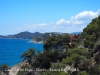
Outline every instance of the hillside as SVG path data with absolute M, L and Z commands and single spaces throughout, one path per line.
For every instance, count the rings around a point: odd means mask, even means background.
M 43 48 L 44 46 L 44 50 L 43 52 L 39 51 L 38 50 L 38 54 L 35 54 L 35 50 L 32 48 L 29 49 L 20 56 L 28 63 L 25 63 L 25 65 L 21 65 L 20 69 L 34 69 L 31 71 L 17 71 L 19 72 L 15 75 L 100 75 L 100 16 L 92 20 L 92 22 L 88 24 L 86 28 L 84 28 L 82 33 L 79 35 L 77 36 L 76 34 L 73 38 L 72 35 L 73 37 L 72 33 L 71 35 L 63 33 L 46 33 L 41 35 L 37 35 L 35 38 L 39 40 L 43 39 L 47 41 L 44 42 Z M 72 46 L 72 44 L 73 43 L 76 45 Z M 16 69 L 16 67 L 11 69 Z M 40 72 L 39 70 L 40 68 L 41 70 Z M 4 73 L 8 73 L 6 72 L 4 71 Z M 2 70 L 2 65 L 1 68 Z M 77 38 L 79 39 L 76 39 Z M 38 68 L 38 71 L 37 69 Z M 62 69 L 64 70 L 61 70 Z
M 21 32 L 17 34 L 4 36 L 1 35 L 0 37 L 3 38 L 14 38 L 21 39 L 19 38 L 24 39 L 31 39 L 39 35 L 42 35 L 42 33 L 37 32 L 33 33 L 26 31 L 25 32 Z
M 18 38 L 31 39 L 34 37 L 36 37 L 38 35 L 43 35 L 41 33 L 37 32 L 33 33 L 29 32 L 25 31 L 27 32 L 23 32 L 13 35 L 14 37 Z
M 37 35 L 35 38 L 34 36 L 32 40 L 34 41 L 38 41 L 37 42 L 41 41 L 45 42 L 49 37 L 55 35 L 60 35 L 67 34 L 69 33 L 65 33 L 55 32 L 48 32 L 41 35 Z
M 25 32 L 21 32 L 17 34 L 4 36 L 2 35 L 0 35 L 0 38 L 10 38 L 23 39 L 31 39 L 35 41 L 46 41 L 48 37 L 50 37 L 52 35 L 57 35 L 61 34 L 59 35 L 67 34 L 69 33 L 64 33 L 58 32 L 49 32 L 43 33 L 37 32 L 33 33 L 26 31 Z M 72 32 L 74 33 L 70 33 L 68 34 L 80 34 L 80 32 Z
M 40 52 L 40 50 L 36 56 L 35 54 L 36 59 L 35 62 L 31 61 L 31 66 L 32 64 L 31 68 L 41 68 L 49 70 L 50 69 L 57 69 L 62 68 L 65 70 L 63 71 L 48 71 L 40 72 L 40 75 L 99 75 L 100 73 L 100 16 L 97 18 L 93 19 L 91 23 L 87 25 L 87 27 L 83 29 L 83 32 L 79 35 L 78 36 L 78 40 L 76 40 L 76 42 L 70 39 L 69 35 L 68 34 L 66 35 L 67 34 L 61 35 L 57 35 L 57 34 L 53 36 L 52 35 L 54 34 L 48 33 L 46 33 L 45 36 L 47 37 L 49 34 L 49 38 L 47 38 L 46 42 L 44 44 L 44 52 Z M 77 45 L 73 46 L 72 46 L 71 42 L 73 42 Z M 24 74 L 24 72 L 19 72 L 18 75 Z M 35 72 L 31 72 L 32 75 L 35 75 Z M 28 51 L 24 53 L 25 56 L 25 53 L 29 53 L 30 55 L 29 51 L 31 50 Z M 28 59 L 27 55 L 26 56 Z M 31 59 L 33 59 L 32 57 Z
M 97 43 L 99 43 L 100 39 L 100 16 L 97 18 L 93 19 L 91 23 L 88 24 L 86 28 L 83 29 L 83 33 L 81 34 L 81 38 L 85 38 L 84 39 L 83 43 L 84 41 L 84 46 L 88 48 L 94 48 Z

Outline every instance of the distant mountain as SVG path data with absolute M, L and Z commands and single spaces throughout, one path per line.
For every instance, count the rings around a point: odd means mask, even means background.
M 39 35 L 43 35 L 41 33 L 37 32 L 33 33 L 29 32 L 25 31 L 27 32 L 22 32 L 18 34 L 12 35 L 17 38 L 18 38 L 31 39 L 34 37 L 38 36 Z
M 72 34 L 80 34 L 82 32 L 71 32 L 73 33 L 69 33 Z
M 0 35 L 1 38 L 5 38 L 7 36 Z
M 26 31 L 25 32 L 21 32 L 17 34 L 13 35 L 8 35 L 3 38 L 14 38 L 21 39 L 19 38 L 24 39 L 31 39 L 39 35 L 42 35 L 42 33 L 37 32 L 33 33 Z M 0 37 L 3 37 L 2 34 Z
M 1 34 L 0 37 L 3 37 Z
M 48 32 L 43 34 L 38 32 L 33 33 L 26 31 L 25 32 L 21 32 L 17 34 L 4 36 L 2 35 L 0 35 L 0 38 L 11 38 L 24 39 L 32 39 L 37 40 L 37 38 L 40 40 L 44 40 L 45 41 L 48 37 L 52 35 L 64 34 L 66 33 L 54 32 Z M 69 33 L 72 34 L 80 34 L 82 32 L 72 32 L 74 33 Z

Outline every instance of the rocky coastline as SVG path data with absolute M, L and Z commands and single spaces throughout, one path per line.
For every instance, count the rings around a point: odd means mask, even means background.
M 43 44 L 43 41 L 39 41 L 32 40 L 28 41 L 31 43 L 42 44 Z

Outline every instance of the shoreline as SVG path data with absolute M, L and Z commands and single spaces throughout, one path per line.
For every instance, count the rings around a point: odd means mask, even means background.
M 1 38 L 0 36 L 0 39 L 10 39 L 21 40 L 30 40 L 32 39 L 28 39 L 18 38 Z
M 31 43 L 42 44 L 43 44 L 43 41 L 39 41 L 39 42 L 32 40 L 28 41 Z
M 10 69 L 8 69 L 9 73 L 9 75 L 17 75 L 18 71 L 20 70 L 21 66 L 25 64 L 25 62 L 21 62 L 15 65 L 10 67 Z

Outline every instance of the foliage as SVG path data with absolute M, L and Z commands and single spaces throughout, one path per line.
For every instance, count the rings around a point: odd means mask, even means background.
M 8 64 L 2 64 L 4 65 L 0 65 L 0 72 L 2 72 L 6 74 L 8 74 L 7 68 L 8 69 L 9 68 Z
M 58 35 L 50 36 L 46 41 L 44 44 L 44 49 L 47 50 L 60 49 L 62 48 L 65 49 L 63 48 L 67 49 L 68 47 L 68 43 L 70 42 L 70 38 L 68 34 L 63 34 L 65 35 Z
M 46 56 L 49 54 L 47 53 L 48 54 L 44 53 L 40 53 L 42 54 L 39 54 L 35 57 L 38 59 L 34 62 L 32 66 L 36 68 L 46 68 L 46 69 L 50 67 L 50 57 Z
M 26 65 L 23 66 L 22 65 L 20 69 L 17 74 L 18 75 L 27 75 L 28 74 L 30 69 L 31 69 L 30 66 Z
M 45 71 L 47 72 L 43 72 L 42 75 L 69 75 L 69 74 L 62 71 Z
M 63 53 L 59 53 L 59 50 L 54 50 L 54 52 L 43 51 L 45 52 L 43 53 L 41 53 L 37 55 L 36 56 L 37 59 L 33 65 L 34 67 L 45 68 L 47 69 L 50 68 L 52 62 L 53 63 L 57 63 L 55 62 L 60 61 L 67 55 L 63 55 Z
M 87 26 L 87 27 L 83 29 L 82 37 L 84 37 L 84 43 L 85 47 L 89 48 L 93 48 L 94 47 L 94 43 L 92 42 L 96 42 L 100 36 L 100 16 L 98 16 L 98 18 L 93 19 L 91 23 L 88 25 Z
M 37 68 L 36 67 L 42 68 L 46 68 L 46 69 L 50 68 L 51 64 L 51 63 L 55 63 L 59 61 L 61 62 L 63 58 L 65 58 L 67 54 L 66 51 L 64 54 L 63 50 L 66 46 L 67 47 L 70 40 L 70 39 L 68 35 L 69 34 L 66 34 L 62 35 L 53 35 L 48 38 L 44 44 L 44 52 L 42 53 L 40 53 L 37 55 L 36 56 L 37 59 L 33 65 L 33 67 Z
M 80 75 L 90 75 L 85 71 L 81 71 L 77 74 Z
M 87 56 L 88 52 L 86 49 L 82 49 L 74 48 L 75 49 L 71 49 L 68 53 L 68 56 L 62 60 L 62 63 L 72 66 L 72 64 L 74 68 L 75 66 L 76 70 L 80 69 L 78 70 L 85 70 L 83 69 L 87 70 L 90 63 L 90 61 L 88 62 L 89 61 L 85 62 L 85 60 L 88 60 Z
M 62 63 L 69 65 L 72 65 L 73 61 L 74 62 L 72 58 L 70 57 L 66 57 L 66 59 L 64 59 L 63 58 Z
M 32 54 L 33 56 L 34 54 L 35 53 L 33 48 L 31 48 L 25 52 L 21 55 L 21 57 L 30 58 L 31 58 Z
M 66 65 L 62 63 L 53 63 L 50 68 L 54 69 L 58 69 L 65 68 Z
M 32 64 L 32 60 L 31 60 L 35 54 L 35 50 L 32 48 L 29 49 L 21 55 L 21 58 L 24 58 L 25 61 L 27 59 L 29 64 Z
M 74 54 L 85 55 L 89 52 L 85 49 L 81 49 L 75 48 L 69 51 L 69 55 Z
M 79 36 L 78 40 L 76 47 L 74 47 L 70 48 L 72 47 L 69 45 L 70 40 L 71 42 L 69 35 L 67 34 L 59 35 L 61 34 L 57 35 L 53 35 L 45 34 L 50 36 L 45 40 L 44 45 L 44 51 L 43 53 L 39 51 L 38 50 L 38 54 L 36 56 L 36 60 L 32 65 L 33 68 L 44 68 L 48 70 L 48 71 L 43 72 L 42 75 L 69 75 L 62 71 L 49 71 L 50 68 L 54 69 L 59 68 L 64 68 L 68 65 L 75 69 L 75 71 L 74 72 L 70 70 L 67 72 L 71 75 L 99 75 L 100 73 L 100 16 L 97 18 L 93 19 L 91 23 L 87 25 L 87 27 L 83 29 L 83 32 L 79 35 L 77 36 Z M 30 52 L 27 52 L 22 55 L 22 56 L 28 58 L 32 57 L 31 56 Z M 83 48 L 78 48 L 80 49 L 76 48 L 77 47 L 80 45 L 82 45 L 85 47 Z M 46 37 L 48 36 L 44 36 Z M 33 53 L 32 55 L 34 55 Z
M 97 68 L 97 73 L 99 73 L 100 75 L 100 63 Z

